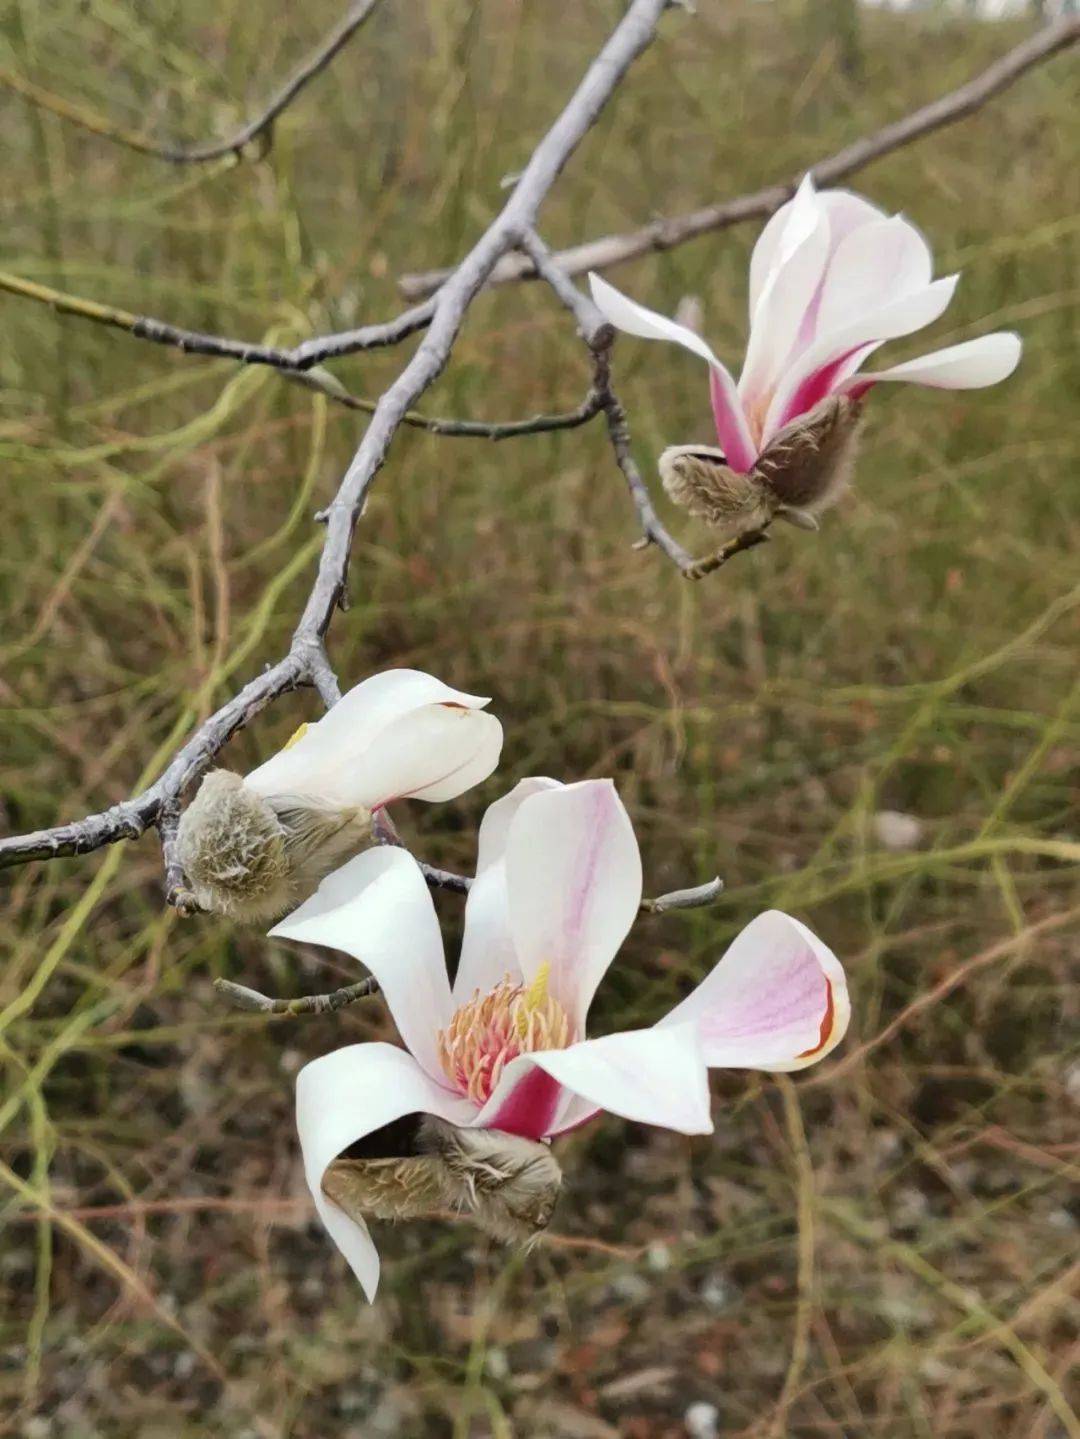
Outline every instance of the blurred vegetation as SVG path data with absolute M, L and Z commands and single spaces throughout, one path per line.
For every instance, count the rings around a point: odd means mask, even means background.
M 426 859 L 467 867 L 482 807 L 524 773 L 615 775 L 636 819 L 651 893 L 722 873 L 729 888 L 716 910 L 640 923 L 601 995 L 599 1028 L 651 1023 L 766 903 L 791 908 L 825 936 L 849 966 L 856 1010 L 846 1046 L 797 1082 L 718 1076 L 715 1137 L 691 1141 L 603 1119 L 563 1145 L 568 1182 L 551 1240 L 527 1257 L 508 1255 L 462 1228 L 382 1226 L 383 1293 L 371 1309 L 308 1211 L 291 1121 L 292 1076 L 304 1059 L 345 1040 L 389 1033 L 378 1007 L 282 1024 L 220 1008 L 210 984 L 220 974 L 285 995 L 332 986 L 348 969 L 207 919 L 181 921 L 163 908 L 154 841 L 5 874 L 0 936 L 1 1432 L 47 1436 L 679 1436 L 691 1403 L 715 1405 L 722 1435 L 1053 1439 L 1080 1434 L 1065 1392 L 1077 1356 L 1074 987 L 1080 892 L 1078 643 L 1080 186 L 1076 58 L 1064 56 L 971 119 L 876 165 L 855 186 L 920 224 L 962 284 L 937 343 L 1008 325 L 1026 337 L 1024 365 L 1006 386 L 980 394 L 876 393 L 856 493 L 816 537 L 788 531 L 696 588 L 632 543 L 632 514 L 600 426 L 500 444 L 401 433 L 357 535 L 350 611 L 336 620 L 331 651 L 346 684 L 386 665 L 417 665 L 495 700 L 509 737 L 500 775 L 457 803 L 398 816 Z M 321 541 L 310 513 L 332 493 L 364 422 L 271 373 L 172 353 L 2 295 L 3 546 L 0 561 L 0 819 L 10 833 L 102 808 L 140 786 L 200 719 L 285 647 Z M 181 170 L 122 150 L 2 92 L 4 269 L 183 325 L 282 342 L 395 312 L 395 275 L 454 260 L 473 239 L 622 8 L 612 0 L 555 8 L 538 0 L 431 0 L 385 8 L 282 120 L 264 159 Z M 782 177 L 958 82 L 1020 38 L 1024 27 L 833 9 L 836 34 L 816 10 L 699 0 L 697 18 L 674 12 L 556 188 L 541 217 L 547 241 L 568 244 Z M 209 139 L 246 117 L 338 14 L 337 0 L 257 7 L 234 0 L 10 0 L 0 19 L 0 64 L 124 126 L 170 139 Z M 538 286 L 481 296 L 427 413 L 501 419 L 577 404 L 589 379 L 566 316 Z M 662 312 L 700 296 L 713 345 L 734 360 L 744 339 L 749 227 L 634 264 L 617 281 Z M 710 438 L 701 369 L 678 352 L 623 340 L 615 362 L 643 468 L 666 443 Z M 283 701 L 231 745 L 226 762 L 246 769 L 316 710 L 308 693 Z M 335 370 L 354 392 L 375 397 L 402 361 L 395 351 L 342 361 Z M 907 852 L 881 846 L 881 811 L 915 816 L 923 837 Z

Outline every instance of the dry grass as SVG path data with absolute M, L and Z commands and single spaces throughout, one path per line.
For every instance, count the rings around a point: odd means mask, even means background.
M 163 910 L 153 843 L 5 875 L 0 988 L 3 1433 L 83 1436 L 679 1436 L 690 1402 L 715 1403 L 724 1436 L 1076 1439 L 1067 1375 L 1077 1363 L 1075 1054 L 1068 1049 L 1080 904 L 1077 429 L 1080 183 L 1075 61 L 1065 57 L 964 126 L 877 165 L 860 186 L 921 224 L 964 282 L 940 342 L 1006 323 L 1024 331 L 1026 362 L 1007 388 L 969 397 L 895 390 L 874 399 L 857 494 L 817 538 L 790 532 L 696 589 L 630 546 L 631 517 L 599 428 L 500 445 L 402 435 L 366 516 L 333 652 L 347 681 L 388 664 L 419 664 L 496 699 L 510 735 L 500 785 L 524 773 L 615 774 L 635 814 L 652 892 L 721 872 L 729 890 L 716 911 L 641 923 L 604 991 L 604 1024 L 646 1023 L 702 972 L 736 928 L 767 902 L 804 915 L 846 957 L 856 1000 L 852 1035 L 833 1061 L 786 1087 L 743 1075 L 717 1079 L 717 1135 L 693 1142 L 607 1120 L 567 1140 L 558 1237 L 523 1259 L 448 1226 L 383 1230 L 385 1289 L 370 1310 L 307 1211 L 291 1124 L 291 1076 L 309 1054 L 388 1028 L 378 1009 L 283 1023 L 221 1010 L 210 987 L 217 974 L 285 994 L 342 981 L 346 971 L 211 921 L 180 922 Z M 0 807 L 15 831 L 118 800 L 215 704 L 284 644 L 318 544 L 309 518 L 357 442 L 359 419 L 269 374 L 182 357 L 4 298 L 0 438 L 6 484 L 0 582 Z M 500 1 L 389 7 L 281 124 L 269 160 L 184 173 L 120 151 L 5 97 L 4 266 L 24 275 L 193 326 L 294 337 L 394 310 L 393 275 L 460 254 L 620 7 Z M 959 80 L 1012 41 L 1015 30 L 867 14 L 856 79 L 822 26 L 788 9 L 700 2 L 696 21 L 675 14 L 546 207 L 547 238 L 564 243 L 772 179 Z M 1 62 L 124 123 L 201 138 L 237 119 L 332 19 L 337 0 L 292 7 L 120 0 L 14 0 L 0 27 Z M 562 315 L 538 288 L 483 297 L 429 411 L 495 418 L 577 403 L 588 379 Z M 740 346 L 748 231 L 635 265 L 622 281 L 661 310 L 699 294 L 721 353 Z M 617 359 L 640 458 L 647 469 L 664 443 L 708 437 L 706 398 L 692 360 L 626 342 Z M 427 858 L 465 866 L 493 782 L 455 805 L 401 816 Z M 298 696 L 233 744 L 236 768 L 269 752 L 312 708 Z M 923 845 L 900 856 L 880 849 L 871 820 L 885 807 L 920 817 Z M 396 360 L 374 355 L 338 367 L 353 391 L 375 395 Z

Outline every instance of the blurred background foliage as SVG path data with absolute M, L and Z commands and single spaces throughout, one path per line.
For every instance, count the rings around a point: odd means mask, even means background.
M 285 1023 L 222 1009 L 210 986 L 219 974 L 286 995 L 344 983 L 348 968 L 207 918 L 181 921 L 163 908 L 154 842 L 5 874 L 0 934 L 2 1432 L 28 1436 L 611 1436 L 1078 1436 L 1066 1389 L 1078 1352 L 1074 979 L 1079 896 L 1077 639 L 1080 123 L 1075 56 L 1063 56 L 969 120 L 874 165 L 854 185 L 922 226 L 961 287 L 936 341 L 1015 326 L 1028 346 L 1020 372 L 1002 388 L 975 395 L 894 390 L 873 396 L 856 494 L 812 537 L 791 530 L 695 588 L 654 553 L 633 553 L 633 517 L 600 426 L 497 444 L 401 432 L 356 538 L 349 612 L 335 621 L 331 650 L 345 684 L 387 665 L 416 665 L 494 699 L 509 736 L 499 776 L 455 804 L 398 815 L 425 859 L 468 868 L 482 808 L 522 774 L 616 775 L 641 835 L 649 892 L 724 875 L 720 906 L 640 923 L 603 991 L 599 1029 L 651 1023 L 761 906 L 782 905 L 814 924 L 849 965 L 856 1011 L 846 1046 L 790 1089 L 760 1076 L 717 1077 L 715 1137 L 691 1141 L 603 1119 L 562 1146 L 568 1181 L 551 1241 L 523 1258 L 448 1226 L 381 1227 L 384 1289 L 371 1309 L 308 1211 L 291 1121 L 292 1076 L 304 1059 L 337 1043 L 391 1032 L 378 1006 Z M 364 421 L 270 372 L 186 356 L 1 296 L 0 806 L 10 833 L 76 816 L 132 793 L 199 720 L 286 647 L 321 541 L 310 514 L 332 494 Z M 386 7 L 280 122 L 263 159 L 180 169 L 127 152 L 0 91 L 5 142 L 2 267 L 15 274 L 187 326 L 284 342 L 394 313 L 396 276 L 462 255 L 620 13 L 616 0 L 433 0 Z M 950 16 L 700 0 L 696 18 L 676 11 L 567 170 L 541 215 L 548 243 L 569 244 L 783 177 L 968 77 L 1025 32 Z M 0 65 L 123 126 L 171 140 L 213 138 L 245 118 L 337 17 L 337 0 L 255 7 L 237 0 L 9 0 L 0 18 Z M 482 295 L 426 413 L 501 419 L 577 404 L 589 378 L 567 317 L 538 286 Z M 733 361 L 743 345 L 749 226 L 620 269 L 616 281 L 662 312 L 698 297 L 713 345 Z M 701 368 L 680 353 L 623 339 L 615 368 L 644 470 L 666 443 L 710 439 Z M 285 699 L 230 746 L 227 764 L 246 769 L 317 711 L 306 693 Z M 397 351 L 341 361 L 335 370 L 354 393 L 376 397 L 402 362 Z M 453 930 L 460 901 L 439 900 Z

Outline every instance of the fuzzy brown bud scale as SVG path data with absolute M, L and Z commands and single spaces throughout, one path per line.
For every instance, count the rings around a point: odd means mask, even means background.
M 327 1168 L 322 1180 L 323 1193 L 352 1218 L 361 1222 L 369 1218 L 397 1220 L 435 1217 L 448 1210 L 461 1213 L 490 1235 L 506 1243 L 527 1244 L 535 1240 L 550 1222 L 562 1184 L 562 1171 L 548 1145 L 496 1130 L 459 1128 L 430 1114 L 420 1121 L 412 1154 L 387 1158 L 338 1158 Z
M 371 836 L 371 812 L 361 807 L 336 807 L 320 799 L 302 796 L 261 796 L 246 786 L 241 776 L 221 769 L 208 772 L 196 795 L 182 815 L 177 836 L 177 856 L 199 907 L 242 921 L 263 922 L 278 917 L 308 895 L 345 856 L 359 848 Z
M 735 473 L 726 463 L 723 451 L 707 446 L 671 446 L 660 456 L 659 469 L 663 485 L 670 498 L 692 515 L 718 527 L 731 537 L 763 529 L 778 517 L 803 528 L 817 529 L 816 516 L 836 502 L 850 483 L 855 457 L 861 405 L 845 396 L 831 396 L 778 432 L 748 474 Z

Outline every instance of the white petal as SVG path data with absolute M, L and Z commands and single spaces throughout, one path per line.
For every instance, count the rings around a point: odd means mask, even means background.
M 744 367 L 738 385 L 739 394 L 748 412 L 762 414 L 766 398 L 792 355 L 805 347 L 812 325 L 813 308 L 830 255 L 830 231 L 826 211 L 813 200 L 801 214 L 798 196 L 770 273 L 754 311 Z
M 860 226 L 839 243 L 832 257 L 821 293 L 816 321 L 816 335 L 827 335 L 859 321 L 861 316 L 880 308 L 884 304 L 925 289 L 932 282 L 932 257 L 930 249 L 922 234 L 901 215 Z
M 706 1062 L 710 1067 L 759 1069 L 775 1072 L 799 1069 L 818 1061 L 841 1040 L 851 1017 L 845 974 L 837 958 L 807 927 L 779 911 L 769 911 L 759 916 L 740 933 L 708 977 L 659 1024 L 663 1028 L 697 1022 Z
M 633 1121 L 659 1126 L 687 1134 L 704 1134 L 712 1131 L 706 1066 L 695 1022 L 678 1027 L 625 1032 L 577 1043 L 563 1050 L 549 1050 L 521 1056 L 506 1068 L 496 1092 L 475 1121 L 481 1127 L 503 1128 L 513 1113 L 516 1091 L 529 1082 L 529 1070 L 542 1070 L 567 1092 L 565 1099 L 575 1096 L 586 1102 L 584 1110 L 563 1101 L 551 1122 L 551 1134 L 572 1126 L 599 1108 Z
M 663 340 L 679 344 L 710 364 L 710 393 L 719 442 L 730 466 L 741 473 L 750 468 L 757 453 L 732 376 L 701 337 L 691 330 L 631 300 L 593 272 L 589 277 L 594 302 L 608 321 L 624 332 L 641 338 Z
M 814 228 L 822 211 L 811 173 L 806 173 L 792 198 L 776 210 L 763 228 L 751 254 L 749 285 L 749 315 L 751 324 L 758 311 L 763 295 L 773 282 L 778 271 L 798 245 Z
M 542 777 L 532 777 L 520 781 L 513 790 L 488 808 L 480 825 L 476 874 L 468 895 L 460 960 L 453 988 L 455 1004 L 465 1003 L 476 991 L 487 992 L 506 976 L 521 977 L 510 933 L 504 857 L 510 824 L 525 799 L 544 790 L 563 788 L 559 781 Z
M 607 320 L 619 330 L 640 338 L 669 341 L 681 345 L 712 366 L 723 368 L 707 343 L 694 331 L 630 299 L 593 271 L 589 273 L 589 280 L 593 301 Z
M 413 1113 L 431 1113 L 458 1124 L 467 1123 L 475 1111 L 472 1105 L 435 1085 L 407 1052 L 384 1043 L 366 1043 L 345 1047 L 312 1061 L 301 1070 L 297 1078 L 296 1117 L 307 1182 L 323 1222 L 359 1280 L 369 1300 L 374 1299 L 379 1275 L 378 1255 L 365 1225 L 349 1218 L 321 1192 L 322 1177 L 329 1164 L 354 1143 L 386 1125 Z
M 348 691 L 322 719 L 309 725 L 300 739 L 251 772 L 244 782 L 259 794 L 307 794 L 351 804 L 371 804 L 368 795 L 359 793 L 352 770 L 378 735 L 406 715 L 422 707 L 451 704 L 471 710 L 482 709 L 489 702 L 486 698 L 465 694 L 418 670 L 400 669 L 378 673 Z M 340 798 L 348 791 L 350 798 Z
M 922 289 L 869 310 L 847 325 L 820 336 L 782 377 L 770 404 L 764 428 L 763 443 L 767 443 L 787 423 L 804 409 L 799 392 L 816 374 L 844 356 L 857 353 L 860 364 L 881 342 L 913 333 L 936 320 L 949 305 L 959 277 L 954 275 L 935 281 Z
M 436 1044 L 437 1032 L 450 1021 L 452 1007 L 440 929 L 428 887 L 415 860 L 404 849 L 388 846 L 362 852 L 324 880 L 314 895 L 271 930 L 269 935 L 338 949 L 361 961 L 376 977 L 403 1041 L 435 1081 L 445 1082 Z
M 903 381 L 931 387 L 951 389 L 975 389 L 997 384 L 1013 373 L 1021 359 L 1022 343 L 1018 335 L 1011 332 L 998 332 L 925 355 L 880 372 L 863 374 L 853 383 L 859 385 L 884 381 Z
M 795 203 L 794 199 L 782 206 L 770 217 L 756 243 L 751 256 L 749 286 L 749 314 L 753 317 L 765 285 L 776 263 L 782 235 L 785 231 L 791 211 Z M 828 218 L 833 250 L 847 234 L 862 225 L 884 217 L 884 212 L 852 192 L 844 190 L 817 191 L 818 203 L 823 206 Z
M 380 732 L 353 768 L 349 789 L 357 802 L 372 808 L 410 797 L 431 802 L 453 799 L 489 776 L 497 766 L 503 742 L 502 724 L 492 714 L 451 704 L 438 704 L 414 710 Z
M 639 850 L 630 819 L 610 780 L 590 780 L 532 796 L 523 803 L 511 823 L 505 851 L 511 933 L 523 976 L 529 982 L 544 965 L 549 966 L 550 993 L 565 1007 L 575 1033 L 583 1034 L 585 1017 L 594 992 L 635 919 L 642 896 L 642 874 Z

